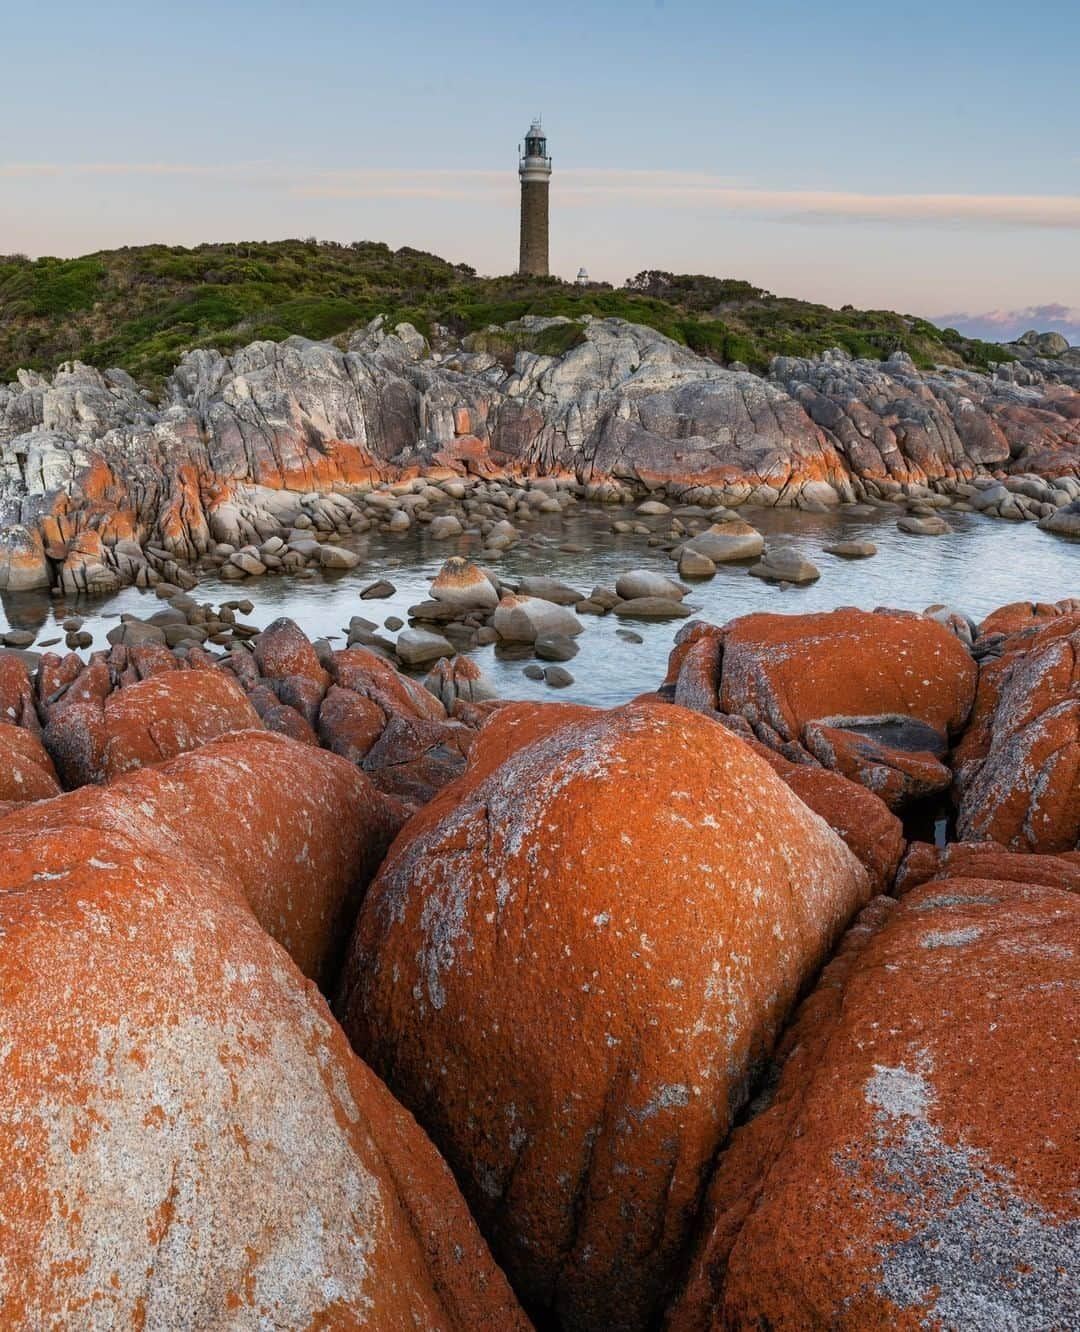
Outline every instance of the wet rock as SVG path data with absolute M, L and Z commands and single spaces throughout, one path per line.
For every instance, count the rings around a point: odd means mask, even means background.
M 680 555 L 678 566 L 680 577 L 685 578 L 710 578 L 716 573 L 716 564 L 707 556 L 689 547 L 684 547 Z
M 107 631 L 106 638 L 110 644 L 130 646 L 146 644 L 165 644 L 166 638 L 164 631 L 161 627 L 134 619 L 129 619 Z
M 872 557 L 878 552 L 875 544 L 868 540 L 857 540 L 853 539 L 832 543 L 823 547 L 825 553 L 848 559 L 860 559 Z
M 536 681 L 540 681 L 544 679 L 544 669 L 535 663 L 531 663 L 524 667 L 522 673 L 526 678 Z
M 813 563 L 802 556 L 795 549 L 788 547 L 770 547 L 758 564 L 751 567 L 748 571 L 751 575 L 768 581 L 804 584 L 816 581 L 820 576 L 820 572 Z
M 511 643 L 533 643 L 539 637 L 574 637 L 582 632 L 583 627 L 573 612 L 567 608 L 539 598 L 509 594 L 502 597 L 495 609 L 492 624 L 501 639 Z
M 958 1326 L 1067 1326 L 1074 1303 L 1065 1274 L 1076 1266 L 1075 1204 L 1066 1191 L 1075 1166 L 1071 1130 L 1076 1118 L 1067 1064 L 1073 1023 L 1066 986 L 1076 970 L 1074 942 L 1080 923 L 1080 900 L 1057 889 L 962 877 L 924 884 L 896 902 L 879 898 L 865 911 L 780 1045 L 768 1092 L 722 1154 L 709 1190 L 702 1237 L 669 1323 L 673 1332 L 715 1328 Z M 1014 1089 L 1023 1088 L 1024 1114 L 1015 1114 Z
M 498 696 L 495 687 L 475 662 L 464 656 L 439 660 L 424 680 L 424 685 L 442 704 L 448 715 L 452 714 L 456 703 L 461 700 L 471 704 L 480 704 L 493 700 Z
M 33 631 L 13 629 L 4 633 L 2 639 L 4 646 L 12 648 L 28 648 L 34 643 L 36 635 Z
M 584 599 L 581 592 L 553 578 L 542 576 L 527 576 L 519 581 L 518 587 L 520 595 L 539 599 L 563 606 L 572 606 Z
M 621 618 L 660 619 L 685 618 L 692 612 L 680 600 L 665 596 L 641 596 L 623 601 L 614 609 L 614 614 Z
M 564 688 L 574 684 L 574 676 L 564 668 L 556 665 L 545 668 L 543 672 L 544 681 L 548 686 L 556 688 Z
M 898 529 L 909 534 L 927 536 L 935 536 L 947 534 L 953 530 L 945 520 L 937 516 L 930 516 L 922 517 L 914 515 L 906 515 L 897 520 Z
M 715 523 L 709 528 L 697 534 L 683 547 L 716 563 L 720 563 L 755 558 L 764 551 L 764 538 L 754 527 L 738 519 L 732 519 L 722 523 Z
M 577 655 L 579 649 L 577 643 L 573 639 L 563 636 L 542 636 L 535 639 L 534 648 L 536 656 L 543 660 L 554 662 L 562 662 L 570 660 Z
M 615 589 L 618 597 L 624 600 L 652 598 L 659 598 L 678 601 L 686 595 L 687 589 L 674 581 L 654 571 L 645 569 L 631 571 L 620 576 Z
M 616 629 L 616 636 L 624 641 L 636 644 L 640 644 L 644 642 L 643 636 L 635 631 L 623 628 Z
M 432 520 L 428 527 L 428 531 L 431 537 L 436 540 L 443 540 L 460 535 L 463 530 L 461 522 L 455 515 L 440 515 Z
M 451 657 L 455 655 L 455 650 L 452 644 L 441 635 L 425 629 L 414 628 L 404 630 L 399 634 L 395 644 L 395 649 L 399 658 L 408 666 L 421 666 L 443 657 Z
M 396 591 L 394 584 L 387 580 L 381 579 L 365 587 L 359 594 L 361 599 L 365 600 L 374 599 L 384 599 L 395 595 Z
M 443 566 L 431 585 L 431 596 L 436 602 L 455 608 L 466 609 L 492 609 L 498 604 L 499 594 L 494 584 L 478 566 L 460 557 L 451 557 Z
M 343 547 L 332 545 L 324 545 L 320 548 L 319 557 L 320 566 L 325 569 L 336 570 L 349 570 L 358 566 L 361 558 L 358 554 Z
M 799 991 L 868 892 L 868 878 L 845 847 L 742 742 L 703 717 L 658 703 L 639 703 L 607 713 L 573 706 L 511 705 L 497 712 L 477 737 L 466 777 L 417 816 L 392 851 L 361 910 L 338 1010 L 351 1038 L 429 1130 L 459 1178 L 481 1225 L 526 1303 L 569 1328 L 639 1329 L 656 1318 L 676 1273 L 709 1165 L 746 1095 L 749 1071 L 767 1050 Z M 740 908 L 752 886 L 759 896 L 754 914 Z M 752 836 L 757 847 L 751 871 L 744 847 Z

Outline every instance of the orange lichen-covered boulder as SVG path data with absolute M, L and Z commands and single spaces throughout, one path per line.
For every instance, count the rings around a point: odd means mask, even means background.
M 1074 1044 L 1080 899 L 1057 888 L 959 877 L 916 887 L 896 903 L 880 898 L 867 909 L 801 1011 L 778 1051 L 779 1082 L 746 1126 L 737 1130 L 716 1166 L 696 1253 L 667 1325 L 671 1332 L 718 1332 L 722 1329 L 827 1328 L 857 1332 L 870 1328 L 1063 1328 L 1074 1323 L 1080 1213 L 1074 1189 L 1079 1166 Z
M 1011 852 L 994 842 L 963 843 L 955 842 L 942 847 L 916 841 L 909 846 L 896 879 L 896 891 L 901 894 L 929 880 L 958 877 L 989 879 L 1050 886 L 1080 893 L 1080 851 L 1056 855 Z
M 67 787 L 107 781 L 122 773 L 184 753 L 232 731 L 262 728 L 262 722 L 232 675 L 222 671 L 167 671 L 108 692 L 107 672 L 97 689 L 88 678 L 96 668 L 90 667 L 50 714 L 43 738 Z
M 826 613 L 794 616 L 762 613 L 745 616 L 728 624 L 724 634 L 720 710 L 767 724 L 784 740 L 800 740 L 805 723 L 832 718 L 900 717 L 924 724 L 944 740 L 960 732 L 972 705 L 977 670 L 970 654 L 950 630 L 930 618 L 898 611 L 867 612 L 846 608 Z
M 0 801 L 18 804 L 46 799 L 59 794 L 61 789 L 52 762 L 37 735 L 21 727 L 0 721 Z
M 652 699 L 605 711 L 520 704 L 496 711 L 475 741 L 468 771 L 409 821 L 363 903 L 340 991 L 339 1012 L 352 1041 L 426 1127 L 447 1158 L 526 1307 L 567 1329 L 641 1329 L 656 1316 L 685 1244 L 708 1166 L 797 995 L 869 892 L 867 875 L 837 836 L 741 741 L 705 717 Z
M 16 725 L 39 734 L 41 729 L 34 702 L 34 691 L 24 663 L 11 653 L 0 652 L 0 721 Z
M 333 979 L 362 894 L 404 819 L 403 807 L 374 789 L 369 779 L 341 758 L 260 730 L 229 735 L 164 764 L 119 776 L 106 787 L 88 786 L 12 819 L 8 827 L 42 832 L 74 824 L 106 834 L 121 831 L 182 861 L 205 864 L 212 874 L 235 883 L 264 929 L 287 949 L 300 970 L 326 986 Z
M 977 699 L 970 727 L 954 756 L 958 802 L 957 829 L 962 840 L 994 840 L 1013 850 L 1053 853 L 1080 848 L 1080 611 L 1037 619 L 1003 640 L 1000 655 L 981 663 Z
M 256 922 L 234 882 L 123 833 L 82 829 L 77 823 L 42 833 L 0 824 L 0 1281 L 0 1325 L 11 1328 L 149 1328 L 193 1332 L 208 1328 L 370 1329 L 374 1332 L 527 1332 L 528 1325 L 476 1230 L 446 1166 L 408 1114 L 351 1051 L 320 996 Z

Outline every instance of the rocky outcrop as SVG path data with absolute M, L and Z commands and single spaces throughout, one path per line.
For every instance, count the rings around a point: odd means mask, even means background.
M 1004 608 L 984 622 L 976 647 L 980 654 L 978 691 L 971 723 L 954 757 L 958 805 L 957 829 L 962 840 L 991 839 L 1013 850 L 1052 853 L 1080 849 L 1080 609 L 1069 602 L 1047 607 L 1021 605 Z
M 58 794 L 61 790 L 53 764 L 38 735 L 21 727 L 0 720 L 0 806 L 47 799 Z
M 883 362 L 856 361 L 838 351 L 813 360 L 777 358 L 767 378 L 720 367 L 650 329 L 609 319 L 585 322 L 580 343 L 558 358 L 520 351 L 511 370 L 487 354 L 453 349 L 434 354 L 407 325 L 390 334 L 377 323 L 355 336 L 348 350 L 299 338 L 250 344 L 227 357 L 204 349 L 187 354 L 167 383 L 161 401 L 153 401 L 122 373 L 66 364 L 51 379 L 28 371 L 0 392 L 0 588 L 13 590 L 52 585 L 71 591 L 107 592 L 124 583 L 185 582 L 193 564 L 213 556 L 236 577 L 313 562 L 322 567 L 347 567 L 351 554 L 320 539 L 328 533 L 365 530 L 374 513 L 358 500 L 380 481 L 525 473 L 570 475 L 590 494 L 623 482 L 715 504 L 826 504 L 937 489 L 974 508 L 1006 517 L 1051 520 L 1080 496 L 1080 391 L 1040 364 L 1001 366 L 992 377 L 954 369 L 920 373 L 902 354 Z M 398 504 L 381 516 L 399 532 L 413 525 L 415 512 Z
M 1057 888 L 989 879 L 952 878 L 916 887 L 897 903 L 881 897 L 865 910 L 777 1050 L 775 1077 L 719 1159 L 711 1185 L 699 1245 L 667 1325 L 674 1332 L 726 1329 L 792 1328 L 1065 1327 L 1074 1319 L 1072 1275 L 1078 1263 L 1077 1206 L 1070 1184 L 1077 1172 L 1072 1051 L 1080 899 Z
M 477 739 L 466 774 L 418 814 L 400 836 L 364 902 L 342 985 L 339 1013 L 350 1038 L 432 1135 L 455 1171 L 482 1227 L 528 1308 L 566 1329 L 642 1329 L 655 1317 L 675 1273 L 708 1168 L 789 1008 L 869 889 L 868 877 L 842 843 L 740 740 L 703 716 L 646 700 L 612 711 L 519 704 L 496 713 Z
M 950 628 L 931 617 L 908 612 L 843 610 L 798 616 L 762 613 L 740 617 L 721 629 L 694 623 L 678 636 L 663 691 L 669 698 L 701 711 L 737 719 L 738 728 L 794 763 L 819 765 L 863 785 L 895 810 L 949 788 L 953 775 L 943 760 L 967 719 L 975 695 L 976 665 L 967 648 Z
M 417 806 L 462 772 L 477 729 L 499 703 L 470 662 L 456 657 L 431 690 L 399 673 L 387 660 L 360 646 L 320 654 L 294 622 L 281 618 L 244 645 L 234 642 L 230 651 L 216 657 L 198 645 L 183 644 L 180 656 L 160 644 L 118 645 L 85 661 L 73 652 L 63 657 L 45 653 L 32 681 L 16 658 L 0 654 L 0 706 L 10 720 L 42 730 L 44 742 L 66 788 L 107 781 L 135 768 L 158 763 L 233 732 L 264 728 L 311 746 L 329 748 L 363 770 L 379 790 Z
M 527 1332 L 528 1325 L 482 1242 L 445 1165 L 415 1123 L 352 1052 L 319 994 L 258 922 L 247 900 L 252 880 L 278 881 L 281 901 L 329 866 L 322 842 L 344 837 L 357 810 L 326 789 L 323 828 L 310 827 L 292 792 L 315 774 L 279 771 L 276 759 L 304 761 L 310 750 L 262 735 L 230 742 L 231 758 L 266 789 L 244 793 L 238 770 L 227 780 L 233 803 L 205 812 L 238 834 L 236 850 L 205 855 L 185 833 L 179 799 L 184 782 L 216 788 L 213 748 L 53 802 L 40 822 L 17 814 L 0 823 L 0 1211 L 0 1323 L 10 1328 L 115 1327 L 194 1331 L 210 1327 L 367 1328 L 383 1332 Z M 253 798 L 263 820 L 242 829 Z M 302 847 L 321 859 L 306 863 L 292 854 Z M 346 765 L 316 753 L 326 771 Z M 275 846 L 266 817 L 287 840 Z

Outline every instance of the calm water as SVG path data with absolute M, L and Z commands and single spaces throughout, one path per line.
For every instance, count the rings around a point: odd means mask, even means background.
M 748 576 L 745 565 L 722 566 L 713 580 L 696 585 L 687 600 L 699 617 L 718 623 L 751 611 L 803 612 L 853 604 L 867 609 L 881 605 L 918 610 L 945 601 L 979 619 L 998 605 L 1017 600 L 1053 600 L 1080 595 L 1080 544 L 1039 531 L 1033 524 L 1012 524 L 975 515 L 947 514 L 955 532 L 936 538 L 907 536 L 896 529 L 896 511 L 884 510 L 869 516 L 768 509 L 742 512 L 770 541 L 788 543 L 813 560 L 823 575 L 813 586 L 783 590 Z M 304 582 L 271 576 L 238 584 L 207 578 L 193 594 L 202 602 L 249 597 L 256 605 L 247 621 L 262 626 L 281 615 L 291 615 L 312 638 L 324 636 L 341 647 L 349 618 L 356 613 L 378 623 L 426 597 L 429 582 L 450 554 L 475 554 L 479 539 L 466 537 L 450 542 L 430 542 L 421 530 L 396 537 L 381 533 L 349 543 L 366 557 L 357 570 Z M 658 686 L 680 621 L 646 622 L 584 617 L 578 655 L 566 665 L 576 684 L 558 691 L 521 675 L 526 661 L 501 660 L 492 646 L 472 654 L 504 697 L 560 698 L 608 705 Z M 673 575 L 676 566 L 639 535 L 611 535 L 611 522 L 632 512 L 579 506 L 562 519 L 556 514 L 530 525 L 528 539 L 509 551 L 496 567 L 509 580 L 528 574 L 548 574 L 588 593 L 595 584 L 613 584 L 620 573 L 642 566 Z M 153 594 L 131 588 L 103 601 L 57 601 L 38 595 L 5 598 L 0 616 L 2 626 L 37 629 L 39 640 L 63 636 L 58 623 L 72 612 L 84 616 L 96 648 L 106 646 L 105 635 L 123 611 L 147 617 L 163 605 Z M 822 545 L 854 536 L 871 539 L 879 553 L 869 560 L 849 561 L 822 553 Z M 360 601 L 359 590 L 381 576 L 395 583 L 397 594 L 383 601 Z M 634 629 L 645 640 L 638 645 L 618 638 L 618 628 Z M 587 554 L 566 553 L 557 548 L 564 541 L 587 546 Z M 658 532 L 666 526 L 663 520 L 652 520 Z

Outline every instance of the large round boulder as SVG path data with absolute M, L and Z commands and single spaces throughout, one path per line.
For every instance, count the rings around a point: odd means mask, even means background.
M 91 785 L 10 817 L 7 827 L 31 835 L 76 824 L 105 836 L 124 832 L 177 861 L 204 866 L 211 875 L 236 885 L 262 927 L 288 951 L 299 969 L 325 986 L 332 983 L 362 895 L 405 815 L 399 803 L 375 790 L 369 778 L 341 758 L 266 731 L 230 735 L 166 763 L 119 776 L 106 787 Z
M 370 1329 L 374 1332 L 527 1332 L 527 1324 L 482 1242 L 446 1167 L 415 1123 L 353 1054 L 320 996 L 256 922 L 235 881 L 140 837 L 72 824 L 43 831 L 0 824 L 0 1234 L 0 1325 L 12 1328 L 143 1328 L 157 1332 L 270 1328 Z
M 767 1093 L 719 1158 L 685 1285 L 667 1325 L 673 1332 L 775 1329 L 965 1328 L 977 1332 L 1074 1326 L 1080 1253 L 1075 1046 L 1079 898 L 1051 885 L 960 877 L 925 883 L 896 901 L 879 897 L 865 912 L 783 1039 Z
M 701 715 L 648 699 L 608 712 L 570 706 L 510 705 L 496 713 L 479 734 L 466 773 L 417 814 L 397 840 L 362 906 L 340 993 L 339 1012 L 355 1045 L 427 1128 L 455 1171 L 482 1227 L 528 1308 L 567 1329 L 641 1329 L 656 1316 L 685 1245 L 706 1173 L 796 997 L 869 892 L 867 875 L 841 841 L 742 741 Z
M 232 674 L 217 670 L 167 671 L 112 690 L 107 668 L 100 663 L 85 670 L 70 691 L 50 711 L 43 738 L 66 787 L 108 781 L 122 773 L 177 756 L 232 731 L 261 729 L 264 724 Z

